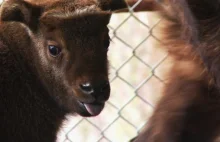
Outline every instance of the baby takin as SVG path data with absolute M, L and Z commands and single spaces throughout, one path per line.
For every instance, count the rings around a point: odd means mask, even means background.
M 4 1 L 1 6 L 0 13 L 0 109 L 1 116 L 0 119 L 0 140 L 6 142 L 55 142 L 57 133 L 67 114 L 78 114 L 85 117 L 95 116 L 99 114 L 102 110 L 106 101 L 108 100 L 110 92 L 110 87 L 108 77 L 108 66 L 107 53 L 109 45 L 108 25 L 111 15 L 111 11 L 126 7 L 126 4 L 120 0 L 99 0 L 95 1 L 91 0 L 65 0 L 59 1 L 57 0 L 37 3 L 14 0 Z

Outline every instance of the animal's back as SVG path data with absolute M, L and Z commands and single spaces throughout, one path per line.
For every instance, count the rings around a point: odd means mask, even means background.
M 219 54 L 218 50 L 219 40 L 218 28 L 219 22 L 219 2 L 216 0 L 211 1 L 205 0 L 200 1 L 198 0 L 181 0 L 177 1 L 171 0 L 166 1 L 168 6 L 164 6 L 163 17 L 164 18 L 161 24 L 164 28 L 159 28 L 159 32 L 163 32 L 162 39 L 161 41 L 165 42 L 165 49 L 169 52 L 169 56 L 172 60 L 173 66 L 169 73 L 163 96 L 155 108 L 155 112 L 148 123 L 147 128 L 138 137 L 134 142 L 219 142 L 215 140 L 219 134 L 220 123 L 219 125 L 220 117 L 219 112 L 220 106 L 218 81 L 219 75 Z

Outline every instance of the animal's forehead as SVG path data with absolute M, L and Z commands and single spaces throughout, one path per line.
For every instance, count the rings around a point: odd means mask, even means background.
M 63 30 L 61 31 L 66 31 L 65 29 L 69 30 L 67 32 L 72 31 L 76 32 L 78 31 L 82 33 L 94 33 L 94 30 L 98 32 L 102 30 L 106 27 L 109 22 L 111 14 L 109 11 L 104 11 L 100 9 L 96 1 L 92 0 L 72 0 L 68 2 L 67 1 L 69 0 L 65 0 L 61 1 L 55 2 L 53 4 L 45 8 L 45 10 L 41 18 L 41 22 L 45 25 L 49 27 L 51 26 Z
M 73 32 L 78 35 L 78 34 L 89 35 L 95 35 L 99 34 L 104 31 L 103 30 L 107 28 L 107 25 L 109 21 L 109 15 L 105 15 L 98 13 L 95 13 L 91 14 L 81 14 L 74 17 L 70 17 L 65 19 L 66 20 L 61 20 L 61 22 L 59 27 L 64 33 L 64 31 L 68 33 L 71 32 Z
M 99 11 L 101 10 L 99 6 L 99 3 L 95 0 L 61 0 L 63 1 L 58 1 L 54 2 L 50 5 L 46 5 L 45 7 L 45 11 L 50 11 L 52 10 L 54 11 L 67 12 L 65 13 L 70 12 L 76 12 L 80 13 L 78 12 L 93 11 Z
M 98 4 L 95 0 L 70 0 L 72 1 L 66 0 L 61 0 L 63 1 L 59 1 L 55 2 L 52 4 L 45 7 L 43 15 L 46 15 L 55 17 L 59 19 L 61 18 L 65 19 L 66 17 L 67 19 L 71 17 L 73 18 L 80 17 L 80 18 L 88 14 L 95 13 L 101 13 L 104 15 L 106 15 L 106 13 L 110 14 L 109 11 L 105 11 L 101 10 L 101 9 Z M 108 16 L 104 16 L 107 18 L 108 18 Z M 99 15 L 98 17 L 100 17 Z M 102 17 L 103 19 L 103 16 Z
M 85 6 L 81 8 L 76 9 L 75 10 L 73 6 L 71 10 L 69 6 L 68 9 L 62 9 L 64 8 L 58 10 L 56 9 L 52 9 L 44 13 L 41 19 L 43 19 L 41 21 L 45 23 L 45 22 L 49 25 L 53 25 L 56 27 L 62 25 L 69 25 L 68 27 L 72 26 L 75 27 L 82 27 L 82 26 L 91 28 L 96 27 L 101 27 L 106 26 L 109 22 L 111 14 L 110 12 L 99 10 L 96 5 L 91 5 L 89 6 Z

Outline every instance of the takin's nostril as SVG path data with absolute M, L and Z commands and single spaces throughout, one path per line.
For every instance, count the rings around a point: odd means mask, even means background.
M 84 93 L 88 94 L 92 94 L 94 92 L 93 88 L 90 83 L 84 83 L 86 84 L 82 84 L 81 83 L 80 88 Z

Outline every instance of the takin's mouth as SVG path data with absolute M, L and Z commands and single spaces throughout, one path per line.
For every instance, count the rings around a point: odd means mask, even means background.
M 82 108 L 88 113 L 89 113 L 90 116 L 96 116 L 100 114 L 103 109 L 105 104 L 103 103 L 86 103 L 80 102 Z

